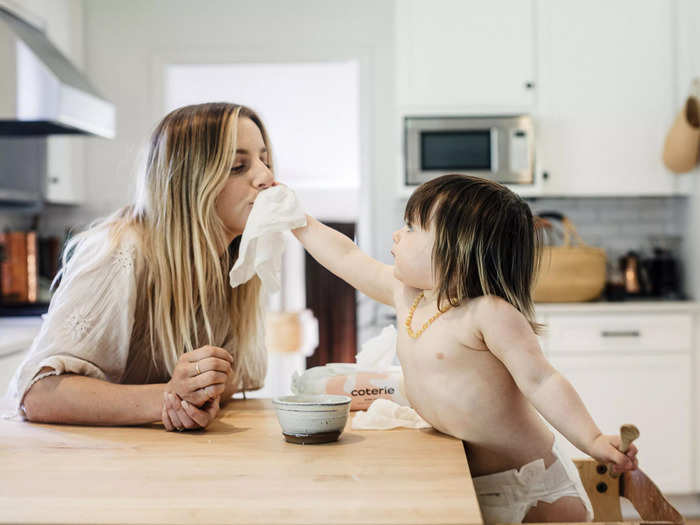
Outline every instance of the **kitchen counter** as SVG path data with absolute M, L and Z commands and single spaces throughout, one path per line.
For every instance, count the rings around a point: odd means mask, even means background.
M 349 424 L 338 442 L 320 445 L 300 445 L 285 443 L 270 400 L 233 400 L 206 431 L 166 433 L 160 425 L 133 427 L 88 427 L 34 424 L 0 419 L 0 523 L 154 523 L 379 524 L 482 524 L 480 513 L 461 441 L 431 430 L 353 431 Z
M 618 312 L 623 313 L 646 312 L 658 313 L 678 311 L 691 312 L 697 311 L 700 307 L 700 303 L 693 301 L 673 301 L 651 300 L 622 301 L 610 302 L 605 301 L 589 302 L 553 303 L 535 303 L 535 309 L 536 313 L 567 313 Z

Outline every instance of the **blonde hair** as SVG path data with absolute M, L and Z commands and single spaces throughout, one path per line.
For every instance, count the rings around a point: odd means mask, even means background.
M 407 222 L 417 224 L 425 230 L 431 223 L 436 234 L 432 255 L 433 272 L 436 282 L 438 309 L 446 301 L 453 306 L 458 306 L 465 300 L 485 295 L 501 297 L 522 313 L 536 334 L 543 328 L 536 322 L 532 297 L 532 288 L 539 268 L 542 243 L 540 230 L 536 228 L 530 208 L 524 200 L 502 185 L 480 178 L 457 174 L 449 174 L 431 180 L 418 187 L 407 202 L 404 217 Z
M 145 262 L 144 295 L 138 301 L 145 311 L 145 333 L 149 334 L 152 360 L 156 367 L 162 361 L 170 375 L 181 354 L 208 344 L 219 346 L 223 341 L 216 341 L 212 320 L 227 312 L 230 320 L 230 328 L 226 338 L 235 340 L 234 369 L 245 385 L 246 380 L 263 381 L 267 357 L 255 351 L 261 284 L 257 277 L 236 288 L 229 287 L 227 275 L 237 256 L 240 236 L 229 245 L 224 224 L 216 213 L 215 202 L 227 181 L 235 158 L 238 118 L 249 118 L 259 127 L 267 150 L 271 151 L 268 135 L 261 120 L 255 112 L 244 106 L 227 103 L 209 103 L 180 107 L 164 117 L 152 134 L 145 168 L 139 178 L 139 192 L 136 202 L 91 225 L 89 229 L 71 240 L 63 254 L 64 269 L 74 246 L 92 232 L 102 229 L 109 229 L 112 249 L 116 247 L 123 232 L 130 228 L 137 229 Z M 203 334 L 198 321 L 198 315 L 203 322 Z

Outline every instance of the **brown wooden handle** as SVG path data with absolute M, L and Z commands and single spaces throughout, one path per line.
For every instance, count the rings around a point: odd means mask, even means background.
M 621 426 L 620 431 L 621 440 L 620 451 L 625 454 L 629 448 L 630 444 L 639 437 L 640 433 L 638 429 L 635 425 L 631 424 L 626 424 Z
M 631 424 L 625 424 L 620 427 L 620 433 L 621 441 L 619 449 L 624 455 L 628 450 L 630 445 L 633 441 L 639 437 L 640 433 L 638 429 L 635 425 Z M 611 469 L 610 473 L 611 477 L 616 478 L 621 474 L 614 472 Z

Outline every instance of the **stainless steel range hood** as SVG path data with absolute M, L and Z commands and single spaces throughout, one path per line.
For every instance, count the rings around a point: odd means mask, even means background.
M 49 40 L 43 32 L 0 5 L 0 136 L 13 136 L 65 134 L 83 134 L 111 138 L 115 137 L 115 112 L 113 104 L 105 100 L 92 86 L 83 75 Z

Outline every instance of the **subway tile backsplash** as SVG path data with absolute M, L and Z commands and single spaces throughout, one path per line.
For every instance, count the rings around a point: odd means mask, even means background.
M 673 236 L 682 238 L 685 232 L 688 207 L 688 197 L 613 197 L 609 198 L 531 198 L 527 199 L 534 213 L 540 213 L 546 211 L 557 211 L 563 213 L 572 221 L 585 243 L 604 248 L 610 260 L 615 259 L 629 251 L 636 251 L 649 256 L 651 249 L 650 238 L 661 236 Z

